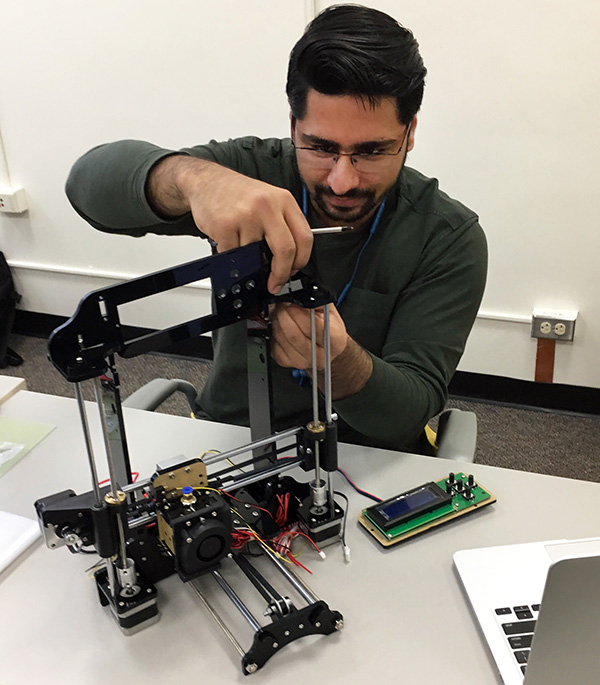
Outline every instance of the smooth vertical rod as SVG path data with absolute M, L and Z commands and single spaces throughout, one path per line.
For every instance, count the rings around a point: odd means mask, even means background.
M 96 402 L 99 410 L 102 432 L 105 448 L 109 472 L 109 476 L 111 485 L 111 492 L 116 496 L 118 489 L 112 456 L 108 431 L 108 428 L 102 404 L 102 395 L 101 382 L 99 378 L 94 378 L 94 387 Z
M 95 497 L 96 505 L 99 505 L 101 500 L 100 490 L 95 460 L 85 405 L 81 387 L 81 385 L 78 381 L 75 385 L 75 394 L 80 416 L 88 459 L 92 480 L 92 485 Z
M 316 314 L 315 309 L 311 309 L 310 312 L 311 334 L 311 353 L 312 375 L 312 386 L 313 418 L 314 425 L 316 426 L 319 420 L 318 405 L 318 381 L 317 352 L 316 329 Z
M 324 392 L 326 419 L 327 425 L 331 424 L 333 415 L 332 406 L 331 370 L 331 356 L 330 323 L 330 309 L 328 303 L 324 308 L 324 336 L 325 356 L 324 379 Z

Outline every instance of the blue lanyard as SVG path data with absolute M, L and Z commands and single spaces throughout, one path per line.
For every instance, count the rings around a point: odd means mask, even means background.
M 356 261 L 352 275 L 342 290 L 336 302 L 336 307 L 339 307 L 344 300 L 345 300 L 357 274 L 361 258 L 363 254 L 379 226 L 385 207 L 385 199 L 379 207 L 377 212 L 374 218 L 367 238 L 360 251 Z M 302 209 L 304 216 L 307 217 L 308 207 L 308 195 L 306 186 L 303 186 Z
M 368 245 L 372 239 L 380 223 L 385 206 L 385 199 L 381 204 L 374 218 L 368 235 L 358 255 L 351 277 L 342 290 L 335 304 L 338 308 L 346 298 L 352 286 L 357 273 L 362 256 Z M 293 377 L 299 380 L 299 384 L 302 385 L 305 379 L 310 381 L 311 380 L 306 371 L 302 369 L 294 369 L 292 373 Z M 303 186 L 302 205 L 302 210 L 305 217 L 307 217 L 308 207 L 308 195 L 306 186 Z

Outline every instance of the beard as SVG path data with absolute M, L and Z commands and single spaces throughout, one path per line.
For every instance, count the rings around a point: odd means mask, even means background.
M 327 185 L 317 184 L 314 190 L 313 201 L 323 215 L 328 219 L 334 222 L 343 222 L 347 224 L 358 224 L 367 219 L 373 212 L 380 202 L 382 198 L 376 198 L 375 190 L 367 188 L 363 189 L 354 188 L 342 195 L 337 195 Z M 335 201 L 336 198 L 343 200 L 347 199 L 363 200 L 358 204 L 346 207 L 342 206 L 333 206 L 326 201 L 329 199 Z

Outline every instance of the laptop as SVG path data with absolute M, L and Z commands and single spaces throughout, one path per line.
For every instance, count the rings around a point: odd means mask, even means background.
M 558 540 L 458 551 L 454 556 L 454 563 L 481 629 L 505 685 L 598 685 L 600 681 L 600 538 L 577 540 Z

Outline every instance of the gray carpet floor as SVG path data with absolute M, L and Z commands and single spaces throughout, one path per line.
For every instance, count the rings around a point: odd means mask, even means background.
M 600 481 L 600 417 L 575 415 L 461 400 L 451 398 L 447 406 L 475 411 L 478 421 L 476 463 L 592 481 Z M 153 378 L 184 378 L 200 388 L 210 370 L 210 363 L 155 354 L 129 359 L 118 359 L 117 364 L 120 376 L 122 397 L 126 397 Z M 34 337 L 13 335 L 9 343 L 25 360 L 23 365 L 0 370 L 0 374 L 18 376 L 26 379 L 30 391 L 73 397 L 73 388 L 54 368 L 46 357 L 46 340 Z M 183 397 L 175 396 L 161 406 L 160 411 L 180 415 L 189 415 L 187 403 Z M 92 399 L 91 389 L 84 389 L 85 399 Z

